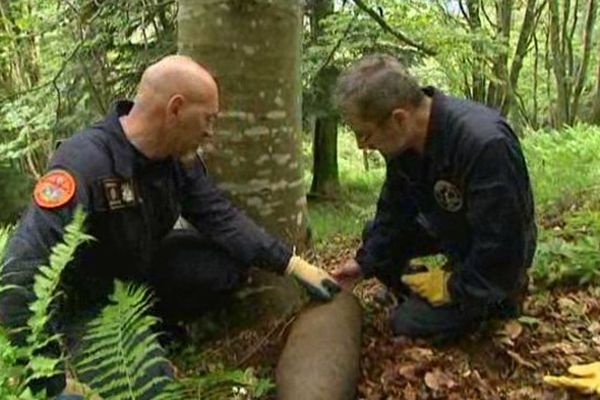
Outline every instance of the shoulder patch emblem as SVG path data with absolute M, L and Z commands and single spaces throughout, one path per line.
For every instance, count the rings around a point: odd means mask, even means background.
M 457 212 L 462 208 L 463 204 L 463 197 L 461 192 L 457 186 L 450 182 L 443 180 L 438 180 L 434 185 L 434 196 L 439 206 L 443 209 L 450 212 Z
M 75 180 L 69 172 L 61 169 L 56 169 L 50 171 L 40 178 L 36 184 L 34 190 L 34 199 L 37 205 L 44 208 L 55 208 L 63 206 L 71 200 L 75 194 L 76 186 Z

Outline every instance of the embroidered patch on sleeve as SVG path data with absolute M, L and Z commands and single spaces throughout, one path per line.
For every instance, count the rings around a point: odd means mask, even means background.
M 50 171 L 40 178 L 36 184 L 34 190 L 34 199 L 37 205 L 44 208 L 56 208 L 64 205 L 70 201 L 75 194 L 76 186 L 75 180 L 71 174 L 64 170 L 60 169 L 56 169 Z

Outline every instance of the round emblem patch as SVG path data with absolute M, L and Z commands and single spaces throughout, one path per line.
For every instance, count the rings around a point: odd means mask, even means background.
M 450 182 L 444 180 L 440 180 L 435 183 L 434 188 L 434 195 L 436 200 L 440 207 L 447 211 L 452 212 L 457 212 L 462 208 L 463 204 L 463 198 L 461 192 L 455 185 Z
M 73 176 L 64 170 L 57 169 L 49 172 L 42 177 L 36 184 L 34 191 L 34 201 L 40 206 L 46 208 L 54 208 L 62 206 L 71 200 L 75 193 L 76 185 Z

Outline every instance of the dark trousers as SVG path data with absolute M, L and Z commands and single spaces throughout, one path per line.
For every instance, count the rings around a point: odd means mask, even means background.
M 402 241 L 390 253 L 390 259 L 385 261 L 375 272 L 375 277 L 390 289 L 396 296 L 399 304 L 390 312 L 390 325 L 394 335 L 402 335 L 411 337 L 430 338 L 444 341 L 459 337 L 478 328 L 487 319 L 499 317 L 511 317 L 518 314 L 518 306 L 509 299 L 504 305 L 486 304 L 480 301 L 458 301 L 454 300 L 447 304 L 439 306 L 433 306 L 424 299 L 411 292 L 409 288 L 401 282 L 402 274 L 414 272 L 410 263 L 413 258 L 442 253 L 447 257 L 449 266 L 458 265 L 460 260 L 457 250 L 443 248 L 439 239 L 433 236 L 422 221 L 416 220 L 406 226 L 402 235 Z M 368 223 L 363 234 L 364 239 L 372 228 L 372 223 Z
M 146 279 L 155 292 L 158 300 L 156 311 L 157 315 L 165 321 L 186 320 L 194 319 L 206 311 L 216 309 L 222 306 L 236 289 L 245 281 L 247 268 L 209 240 L 201 236 L 194 230 L 182 229 L 172 231 L 163 241 L 155 259 L 153 266 Z
M 159 317 L 163 323 L 159 329 L 182 320 L 192 320 L 208 310 L 220 307 L 235 289 L 241 285 L 245 279 L 245 267 L 194 230 L 182 229 L 172 231 L 162 242 L 156 254 L 152 267 L 141 280 L 154 291 L 157 301 L 152 313 Z M 72 357 L 77 358 L 86 321 L 97 315 L 99 309 L 83 310 L 82 317 L 76 319 L 67 327 L 66 337 L 68 341 L 68 347 Z M 149 368 L 142 384 L 158 376 L 173 377 L 173 370 L 167 361 Z M 85 375 L 76 377 L 81 381 L 89 383 L 97 376 L 103 375 L 103 370 L 95 370 Z M 152 389 L 144 399 L 154 397 L 164 389 L 164 385 L 158 385 Z M 154 352 L 153 356 L 164 356 L 163 352 Z M 105 398 L 110 398 L 112 393 L 103 393 Z

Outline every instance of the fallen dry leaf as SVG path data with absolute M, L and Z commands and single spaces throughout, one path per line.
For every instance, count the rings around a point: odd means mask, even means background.
M 514 320 L 509 320 L 504 326 L 504 332 L 511 340 L 515 340 L 516 339 L 520 336 L 523 331 L 523 327 L 518 321 Z
M 425 374 L 425 383 L 431 390 L 438 391 L 442 389 L 450 389 L 456 386 L 456 382 L 448 375 L 437 368 L 432 371 Z
M 521 355 L 516 352 L 507 349 L 506 351 L 509 356 L 514 359 L 517 363 L 521 365 L 529 368 L 534 369 L 536 368 L 535 364 L 524 359 Z
M 431 349 L 419 347 L 413 347 L 408 349 L 403 352 L 406 356 L 414 361 L 421 362 L 429 360 L 433 357 L 433 352 Z
M 587 327 L 588 331 L 594 334 L 599 333 L 600 331 L 600 323 L 596 321 L 594 321 Z
M 403 398 L 407 400 L 417 400 L 418 398 L 416 389 L 409 383 L 404 387 L 403 394 Z
M 398 368 L 398 374 L 402 377 L 408 381 L 417 381 L 418 379 L 417 373 L 418 373 L 420 369 L 418 365 L 413 363 L 410 364 L 402 365 Z

